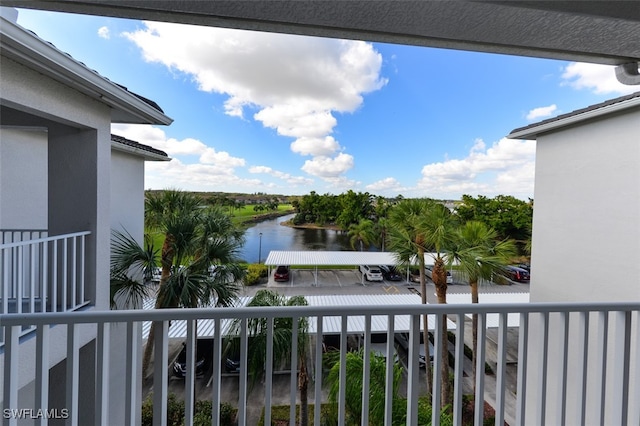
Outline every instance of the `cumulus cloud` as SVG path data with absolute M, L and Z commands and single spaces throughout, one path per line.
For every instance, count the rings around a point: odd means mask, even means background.
M 103 38 L 104 39 L 109 39 L 110 37 L 110 32 L 108 27 L 104 26 L 103 26 L 99 28 L 97 33 L 99 37 Z
M 246 166 L 243 158 L 235 157 L 224 151 L 218 151 L 195 138 L 186 138 L 182 140 L 167 137 L 163 130 L 152 126 L 140 125 L 115 124 L 111 126 L 113 133 L 143 144 L 165 151 L 173 159 L 168 162 L 147 162 L 145 168 L 145 187 L 158 189 L 171 187 L 186 188 L 193 190 L 220 190 L 231 187 L 238 188 L 244 188 L 249 191 L 254 191 L 256 186 L 264 187 L 269 185 L 257 179 L 243 179 L 237 176 L 237 169 Z
M 557 110 L 557 106 L 554 104 L 548 106 L 535 108 L 529 111 L 526 117 L 527 120 L 534 120 L 542 118 L 549 117 Z
M 434 196 L 458 197 L 463 194 L 511 194 L 515 196 L 528 197 L 533 196 L 535 153 L 535 141 L 515 140 L 503 138 L 488 148 L 482 140 L 476 140 L 467 157 L 460 159 L 451 159 L 441 162 L 425 165 L 422 170 L 422 177 L 418 184 L 418 189 Z
M 563 69 L 562 78 L 562 84 L 571 86 L 576 89 L 583 89 L 590 90 L 597 94 L 616 94 L 621 95 L 633 93 L 637 91 L 637 86 L 625 85 L 621 83 L 615 78 L 615 66 L 586 63 L 578 63 L 574 62 L 569 64 Z
M 248 111 L 254 112 L 252 118 L 281 135 L 295 139 L 291 146 L 293 152 L 314 157 L 301 168 L 314 176 L 331 178 L 353 167 L 353 156 L 345 157 L 339 142 L 330 136 L 337 123 L 335 113 L 353 113 L 362 103 L 364 94 L 378 90 L 387 83 L 380 75 L 382 57 L 370 43 L 309 37 L 153 22 L 145 22 L 143 29 L 123 34 L 140 48 L 146 61 L 164 64 L 169 69 L 189 75 L 202 91 L 227 95 L 224 107 L 228 115 L 245 118 Z M 328 166 L 322 171 L 319 166 Z
M 404 190 L 404 189 L 398 180 L 392 177 L 388 177 L 381 180 L 375 182 L 371 184 L 365 186 L 366 190 L 370 191 L 385 192 L 391 191 L 396 192 Z
M 329 180 L 336 178 L 353 168 L 354 162 L 353 156 L 344 153 L 340 153 L 336 157 L 318 156 L 306 161 L 302 167 L 302 170 L 308 173 L 308 174 Z
M 266 174 L 285 181 L 285 182 L 291 186 L 298 186 L 309 185 L 313 184 L 314 180 L 305 177 L 299 176 L 293 176 L 287 173 L 281 171 L 275 170 L 270 167 L 266 166 L 253 166 L 248 169 L 248 171 L 253 174 Z

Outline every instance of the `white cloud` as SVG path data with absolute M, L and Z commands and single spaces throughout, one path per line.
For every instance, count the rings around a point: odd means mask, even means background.
M 576 89 L 585 89 L 590 90 L 597 94 L 616 94 L 621 95 L 633 93 L 637 91 L 637 86 L 625 85 L 621 83 L 615 78 L 615 66 L 586 63 L 578 63 L 574 62 L 565 67 L 562 75 L 563 85 L 568 85 Z
M 310 185 L 314 183 L 313 179 L 308 178 L 300 176 L 293 176 L 287 173 L 275 170 L 270 167 L 266 166 L 253 166 L 248 169 L 248 171 L 253 174 L 267 174 L 269 175 L 285 181 L 288 184 L 292 186 L 297 186 Z
M 104 39 L 109 39 L 110 37 L 110 32 L 108 27 L 104 26 L 103 26 L 99 28 L 97 33 L 99 37 L 103 38 Z
M 310 138 L 304 137 L 298 139 L 291 144 L 291 150 L 302 155 L 323 156 L 330 155 L 338 150 L 340 147 L 339 145 L 332 136 L 327 136 L 323 138 Z
M 328 180 L 338 177 L 352 168 L 354 164 L 353 156 L 344 153 L 340 153 L 336 157 L 320 156 L 314 157 L 313 159 L 305 161 L 302 170 L 312 175 Z
M 269 128 L 275 129 L 279 135 L 295 138 L 291 146 L 293 152 L 314 157 L 301 168 L 314 176 L 335 177 L 335 173 L 341 173 L 353 167 L 353 156 L 328 158 L 342 150 L 340 143 L 330 136 L 338 122 L 334 114 L 353 112 L 362 104 L 364 94 L 378 90 L 386 84 L 386 79 L 379 77 L 383 58 L 370 43 L 310 37 L 153 22 L 145 22 L 145 29 L 123 34 L 140 48 L 146 61 L 163 64 L 172 70 L 190 75 L 202 91 L 219 93 L 227 96 L 224 106 L 226 114 L 243 118 L 248 107 L 255 111 L 253 118 Z
M 522 197 L 529 197 L 533 196 L 535 153 L 535 141 L 515 140 L 503 138 L 487 149 L 482 140 L 477 140 L 469 152 L 468 156 L 462 159 L 452 159 L 442 162 L 425 165 L 422 170 L 422 177 L 416 188 L 432 196 L 443 196 L 454 198 L 466 193 L 474 195 L 479 194 L 509 194 Z
M 173 159 L 168 162 L 147 162 L 145 166 L 145 187 L 157 189 L 173 187 L 195 190 L 222 190 L 228 188 L 244 189 L 250 192 L 254 192 L 257 185 L 263 187 L 267 185 L 258 179 L 243 179 L 237 176 L 237 169 L 245 166 L 245 160 L 234 156 L 224 151 L 217 151 L 213 148 L 194 138 L 186 138 L 182 140 L 168 138 L 162 129 L 144 125 L 136 125 L 116 124 L 111 126 L 113 133 L 143 144 L 165 151 Z
M 375 182 L 371 184 L 365 186 L 365 189 L 369 191 L 385 192 L 392 191 L 398 192 L 404 190 L 404 189 L 398 180 L 392 177 L 388 177 L 381 180 Z
M 535 120 L 537 119 L 551 116 L 557 109 L 557 106 L 554 104 L 548 106 L 535 108 L 529 111 L 526 117 L 527 120 Z

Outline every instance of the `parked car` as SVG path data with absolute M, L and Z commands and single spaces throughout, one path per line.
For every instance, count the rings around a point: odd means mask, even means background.
M 281 265 L 276 268 L 276 269 L 274 273 L 274 280 L 277 281 L 289 281 L 290 277 L 290 271 L 288 266 Z
M 434 265 L 426 265 L 425 268 L 425 273 L 428 278 L 432 280 L 432 274 Z M 446 270 L 446 283 L 449 284 L 453 284 L 453 277 L 450 271 Z
M 213 339 L 197 339 L 196 344 L 196 355 L 195 359 L 196 377 L 202 377 L 206 373 L 210 366 L 211 362 L 211 355 L 213 352 Z M 187 373 L 186 364 L 186 342 L 183 342 L 181 350 L 173 364 L 173 371 L 174 375 L 181 378 L 185 377 Z
M 399 281 L 403 280 L 401 275 L 394 266 L 390 265 L 380 265 L 379 267 L 383 276 L 384 279 L 391 281 Z
M 402 347 L 407 352 L 409 348 L 409 337 L 408 333 L 395 333 L 395 340 L 401 348 Z M 422 333 L 420 334 L 419 356 L 418 360 L 420 368 L 426 368 L 426 356 L 424 341 Z M 434 350 L 433 344 L 429 341 L 428 345 L 430 362 L 433 362 L 433 358 Z
M 359 269 L 363 276 L 366 281 L 383 281 L 383 276 L 381 271 L 378 266 L 370 265 L 360 265 Z
M 530 275 L 528 271 L 522 268 L 510 265 L 505 267 L 504 274 L 510 279 L 517 282 L 530 282 Z
M 231 358 L 226 358 L 224 367 L 226 372 L 229 373 L 239 373 L 240 369 L 240 362 L 239 360 L 235 360 Z

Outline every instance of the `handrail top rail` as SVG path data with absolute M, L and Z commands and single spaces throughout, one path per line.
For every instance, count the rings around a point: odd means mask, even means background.
M 22 246 L 35 244 L 52 241 L 89 235 L 91 234 L 91 231 L 81 231 L 73 233 L 66 234 L 62 234 L 46 237 L 34 239 L 19 241 L 10 243 L 0 244 L 0 249 L 4 249 Z
M 27 323 L 34 325 L 124 322 L 211 319 L 218 320 L 233 318 L 243 319 L 256 318 L 275 318 L 290 317 L 294 318 L 311 317 L 353 316 L 418 315 L 426 314 L 431 315 L 445 314 L 449 315 L 472 314 L 501 314 L 595 312 L 640 312 L 640 302 L 576 303 L 540 302 L 536 303 L 520 303 L 440 304 L 382 305 L 322 306 L 252 307 L 184 308 L 138 310 L 116 310 L 55 312 L 26 314 L 22 313 L 0 314 L 0 324 L 7 326 L 18 326 Z

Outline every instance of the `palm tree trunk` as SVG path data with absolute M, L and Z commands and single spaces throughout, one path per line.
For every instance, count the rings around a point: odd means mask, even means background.
M 429 340 L 428 337 L 428 317 L 425 313 L 423 316 L 423 339 L 426 351 L 425 350 L 426 387 L 427 397 L 430 401 L 431 399 L 433 389 L 432 386 L 432 378 L 433 376 L 431 364 L 427 353 Z M 427 298 L 426 281 L 424 259 L 424 251 L 419 250 L 418 255 L 418 259 L 421 293 L 421 303 L 425 305 L 427 304 Z
M 476 390 L 477 360 L 477 346 L 478 324 L 478 319 L 477 314 L 472 314 L 472 354 L 473 352 L 472 361 L 472 372 L 474 395 Z M 478 284 L 477 280 L 475 280 L 470 282 L 471 291 L 472 303 L 478 303 L 479 300 L 478 295 Z
M 161 255 L 161 259 L 162 271 L 160 281 L 158 287 L 158 294 L 154 308 L 159 309 L 163 307 L 163 302 L 159 296 L 160 292 L 160 288 L 162 288 L 171 274 L 171 269 L 175 252 L 173 247 L 175 239 L 171 234 L 166 234 L 163 245 Z M 143 379 L 146 377 L 154 347 L 155 323 L 152 322 L 142 358 L 142 375 Z
M 308 386 L 309 380 L 306 367 L 304 356 L 300 356 L 299 364 L 300 364 L 299 380 L 300 402 L 300 426 L 308 426 Z M 322 407 L 315 407 L 315 409 L 319 409 Z
M 447 316 L 443 314 L 443 319 L 441 325 L 441 364 L 441 409 L 451 403 L 453 398 L 450 380 L 449 379 L 449 358 L 448 339 Z M 446 271 L 444 268 L 444 262 L 439 256 L 435 261 L 434 267 L 432 273 L 432 279 L 434 283 L 439 304 L 447 304 L 447 294 Z

